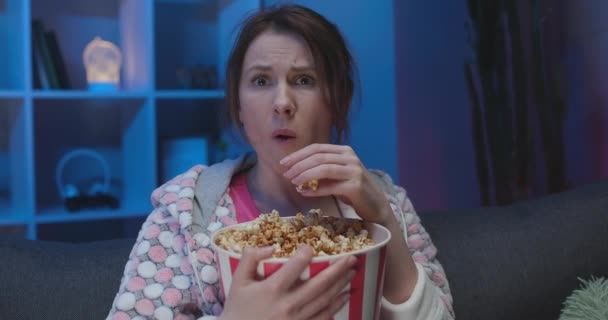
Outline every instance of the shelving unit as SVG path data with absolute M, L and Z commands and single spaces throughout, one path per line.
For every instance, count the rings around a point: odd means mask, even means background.
M 75 241 L 97 240 L 112 237 L 135 236 L 141 223 L 151 209 L 149 197 L 154 188 L 162 183 L 163 159 L 166 155 L 162 149 L 165 139 L 205 137 L 211 146 L 222 136 L 217 114 L 224 96 L 222 74 L 234 28 L 245 13 L 260 6 L 261 0 L 64 0 L 58 1 L 36 0 L 0 0 L 0 139 L 0 234 L 35 239 Z M 109 164 L 111 175 L 111 193 L 119 199 L 119 209 L 100 208 L 70 212 L 66 210 L 55 179 L 55 170 L 59 161 L 66 153 L 81 148 L 91 149 L 102 155 Z M 46 29 L 55 31 L 71 85 L 71 89 L 53 90 L 35 88 L 31 25 L 34 20 L 41 20 Z M 120 90 L 113 92 L 93 92 L 88 90 L 82 59 L 83 48 L 96 36 L 115 43 L 124 54 Z M 64 178 L 76 182 L 79 191 L 85 193 L 101 177 L 97 163 L 82 161 L 65 168 Z M 215 80 L 209 80 L 208 75 L 215 75 Z M 210 147 L 208 155 L 216 155 Z

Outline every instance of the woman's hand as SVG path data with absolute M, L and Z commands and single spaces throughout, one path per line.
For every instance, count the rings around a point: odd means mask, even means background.
M 299 190 L 303 196 L 323 196 L 334 195 L 352 207 L 362 219 L 385 225 L 392 216 L 392 210 L 384 194 L 374 182 L 368 171 L 350 146 L 345 146 L 326 144 L 312 144 L 297 151 L 282 159 L 280 163 L 288 169 L 283 175 L 290 180 L 297 186 L 312 180 L 319 180 L 318 190 L 305 189 Z
M 237 320 L 253 318 L 263 320 L 281 320 L 286 319 L 305 320 L 330 319 L 348 301 L 349 293 L 342 291 L 355 275 L 353 268 L 357 259 L 351 256 L 340 260 L 310 279 L 305 281 L 300 280 L 300 276 L 312 260 L 312 248 L 303 245 L 287 263 L 265 280 L 258 279 L 256 269 L 259 262 L 271 256 L 273 251 L 272 247 L 262 249 L 252 248 L 246 248 L 239 265 L 235 272 L 224 310 L 220 318 L 222 320 Z
M 311 180 L 319 180 L 319 185 L 316 191 L 305 189 L 300 192 L 305 196 L 323 196 L 334 195 L 344 202 L 350 205 L 362 219 L 383 225 L 390 230 L 393 236 L 388 244 L 386 273 L 383 294 L 391 303 L 401 303 L 409 299 L 417 282 L 418 273 L 404 238 L 396 235 L 401 234 L 399 223 L 393 214 L 392 209 L 384 193 L 373 181 L 371 175 L 358 158 L 351 147 L 325 144 L 313 144 L 296 151 L 279 162 L 288 169 L 283 175 L 289 179 L 295 184 L 299 185 Z

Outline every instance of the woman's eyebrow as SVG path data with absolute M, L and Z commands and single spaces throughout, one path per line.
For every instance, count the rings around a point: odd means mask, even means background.
M 269 65 L 259 64 L 255 64 L 248 68 L 247 68 L 245 72 L 246 74 L 253 71 L 258 71 L 265 72 L 272 71 L 273 67 Z M 302 65 L 298 66 L 292 66 L 289 71 L 296 72 L 305 72 L 316 71 L 315 67 L 311 65 Z
M 293 66 L 291 67 L 291 71 L 299 72 L 310 71 L 314 71 L 316 70 L 314 66 L 309 65 L 306 65 L 302 66 Z
M 252 71 L 261 71 L 265 72 L 270 71 L 272 70 L 272 66 L 268 65 L 256 64 L 246 69 L 246 73 L 248 73 Z

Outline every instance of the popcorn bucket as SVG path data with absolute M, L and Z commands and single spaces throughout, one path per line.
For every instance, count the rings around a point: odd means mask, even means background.
M 350 290 L 351 294 L 349 301 L 334 315 L 333 320 L 362 320 L 379 319 L 380 309 L 380 300 L 382 296 L 386 255 L 386 245 L 391 237 L 390 231 L 381 225 L 363 221 L 363 226 L 367 230 L 370 238 L 374 240 L 375 245 L 363 249 L 336 255 L 318 256 L 313 258 L 311 263 L 300 277 L 304 280 L 311 278 L 341 258 L 353 254 L 358 260 L 355 268 L 356 272 L 354 277 L 344 290 Z M 220 229 L 212 235 L 212 243 L 220 276 L 220 283 L 226 297 L 228 297 L 233 274 L 238 266 L 241 254 L 223 249 L 216 244 L 216 236 L 223 231 L 234 228 L 244 228 L 248 222 Z M 270 258 L 258 263 L 257 272 L 260 277 L 265 278 L 278 270 L 287 262 L 289 258 Z

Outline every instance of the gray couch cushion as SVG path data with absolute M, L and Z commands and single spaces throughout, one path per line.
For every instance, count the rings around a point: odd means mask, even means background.
M 24 320 L 29 319 L 105 319 L 119 285 L 121 276 L 130 251 L 134 243 L 134 239 L 118 240 L 78 244 L 2 239 L 0 243 L 0 255 L 4 260 L 0 274 L 0 314 L 2 319 Z
M 577 277 L 587 278 L 592 275 L 608 276 L 608 182 L 588 186 L 572 191 L 506 207 L 469 210 L 453 210 L 423 214 L 421 219 L 439 250 L 438 257 L 445 267 L 455 300 L 455 311 L 458 319 L 525 320 L 557 319 L 564 300 L 579 284 Z
M 527 320 L 554 320 L 558 318 L 562 301 L 578 284 L 577 277 L 587 278 L 591 275 L 608 275 L 608 182 L 578 189 L 573 191 L 507 207 L 421 213 L 422 221 L 439 250 L 439 258 L 445 267 L 454 297 L 457 319 Z M 118 288 L 123 269 L 135 239 L 129 239 L 77 244 L 50 242 L 0 239 L 0 255 L 3 259 L 3 270 L 0 274 L 0 319 L 34 319 L 105 319 Z

